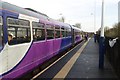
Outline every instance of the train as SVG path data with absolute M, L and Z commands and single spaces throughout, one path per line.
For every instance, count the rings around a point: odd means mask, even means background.
M 81 41 L 82 41 L 81 31 L 82 30 L 66 23 L 61 22 L 48 17 L 46 15 L 36 11 L 28 9 L 22 8 L 18 6 L 2 1 L 0 1 L 0 79 L 12 79 L 19 78 L 30 71 L 31 71 L 36 67 L 40 65 L 44 62 L 48 60 L 61 52 Z

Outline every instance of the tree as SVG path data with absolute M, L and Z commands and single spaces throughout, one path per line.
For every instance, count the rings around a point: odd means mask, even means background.
M 65 22 L 65 17 L 62 16 L 59 20 L 58 18 L 58 21 Z
M 106 31 L 110 29 L 107 25 L 104 29 L 104 31 Z
M 120 28 L 119 30 L 119 24 L 117 23 L 115 24 L 114 24 L 112 28 L 109 28 L 105 27 L 105 36 L 114 38 L 119 37 L 120 37 L 119 35 L 120 33 L 119 32 Z
M 74 26 L 81 29 L 81 24 L 80 23 L 76 23 Z

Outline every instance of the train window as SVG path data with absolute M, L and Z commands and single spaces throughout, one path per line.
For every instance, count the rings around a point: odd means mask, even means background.
M 9 18 L 7 19 L 8 31 L 8 44 L 11 45 L 25 43 L 30 42 L 31 38 L 30 34 L 31 36 L 30 31 L 30 25 L 29 21 L 20 19 Z
M 3 23 L 1 15 L 0 18 L 0 25 L 4 24 Z
M 9 34 L 10 36 L 11 34 L 14 39 L 16 35 L 17 37 L 17 34 L 15 34 L 16 29 L 15 31 L 16 28 L 12 27 L 11 27 L 8 28 Z
M 69 29 L 66 29 L 66 37 L 71 36 L 71 28 L 67 28 Z
M 66 32 L 65 28 L 61 28 L 62 37 L 66 37 Z
M 8 26 L 14 26 L 18 27 L 16 26 L 20 27 L 18 26 L 25 27 L 29 27 L 30 25 L 29 21 L 27 20 L 20 19 L 8 18 L 7 21 Z
M 2 21 L 2 17 L 0 15 L 0 51 L 3 47 L 3 32 L 2 23 L 3 25 Z
M 34 22 L 32 23 L 33 29 L 33 40 L 36 41 L 45 40 L 45 33 L 44 24 L 38 22 Z
M 45 30 L 43 29 L 33 28 L 33 40 L 36 41 L 45 40 Z
M 43 24 L 39 22 L 32 22 L 33 29 L 34 28 L 44 28 L 44 24 Z
M 66 31 L 66 37 L 71 36 L 71 32 L 70 31 Z
M 66 31 L 62 31 L 62 37 L 66 37 Z
M 50 25 L 46 25 L 47 31 L 47 39 L 53 39 L 54 37 L 54 27 Z
M 76 37 L 78 35 L 80 35 L 80 32 L 75 32 Z
M 60 27 L 59 26 L 55 26 L 55 38 L 60 38 Z
M 66 29 L 65 28 L 61 28 L 62 31 Z

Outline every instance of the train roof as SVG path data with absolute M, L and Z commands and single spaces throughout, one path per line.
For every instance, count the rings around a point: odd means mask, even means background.
M 42 18 L 47 19 L 48 17 L 48 16 L 41 14 L 43 13 L 37 12 L 30 10 L 30 8 L 28 9 L 29 8 L 25 9 L 12 4 L 6 2 L 0 1 L 1 6 L 0 7 L 2 9 L 10 11 L 17 13 L 25 14 L 26 15 L 38 18 Z
M 58 25 L 61 27 L 69 27 L 70 29 L 70 25 L 66 23 L 61 22 L 50 18 L 49 20 L 56 25 L 60 24 Z
M 22 8 L 12 4 L 2 1 L 0 1 L 0 9 L 2 9 L 14 12 L 19 14 L 19 13 L 30 16 L 40 19 L 41 22 L 44 22 L 48 24 L 59 25 L 60 27 L 64 27 L 62 26 L 66 27 L 70 27 L 69 24 L 64 23 L 50 18 L 45 14 L 42 13 L 37 11 L 30 8 Z
M 76 31 L 81 31 L 81 29 L 74 26 L 70 26 Z

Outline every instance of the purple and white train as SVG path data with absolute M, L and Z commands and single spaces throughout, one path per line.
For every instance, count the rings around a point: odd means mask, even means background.
M 58 54 L 59 52 L 63 51 L 71 46 L 76 43 L 82 40 L 81 34 L 81 30 L 68 24 L 53 20 L 45 15 L 38 12 L 33 11 L 26 9 L 21 8 L 17 6 L 10 4 L 6 2 L 0 1 L 0 79 L 11 78 L 17 78 L 21 76 L 31 70 L 40 65 L 47 60 Z M 9 40 L 9 35 L 11 36 L 11 40 Z

